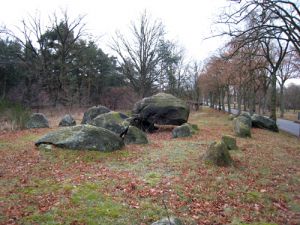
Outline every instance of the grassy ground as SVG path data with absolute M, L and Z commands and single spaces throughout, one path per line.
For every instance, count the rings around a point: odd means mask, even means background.
M 300 140 L 285 133 L 274 133 L 258 129 L 252 129 L 253 137 L 248 139 L 236 138 L 240 150 L 230 151 L 236 165 L 228 168 L 218 168 L 203 164 L 201 157 L 211 141 L 220 139 L 223 134 L 233 134 L 231 124 L 226 114 L 205 110 L 191 115 L 190 122 L 197 124 L 201 130 L 191 138 L 171 139 L 171 127 L 161 128 L 157 133 L 148 135 L 151 144 L 140 146 L 130 145 L 119 151 L 111 153 L 102 153 L 90 151 L 75 151 L 56 148 L 50 151 L 38 150 L 34 145 L 34 141 L 51 129 L 28 130 L 4 133 L 0 134 L 0 224 L 102 224 L 107 225 L 148 224 L 169 214 L 179 217 L 187 224 L 230 224 L 234 225 L 251 224 L 291 224 L 300 224 Z
M 300 111 L 298 110 L 295 111 L 295 112 L 292 110 L 288 110 L 290 111 L 286 111 L 284 114 L 284 117 L 282 118 L 293 121 L 298 121 L 300 122 L 298 119 L 298 114 Z M 277 115 L 279 119 L 280 113 L 277 114 Z

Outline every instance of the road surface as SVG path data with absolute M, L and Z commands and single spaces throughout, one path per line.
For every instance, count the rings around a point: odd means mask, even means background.
M 300 124 L 294 122 L 289 120 L 279 119 L 277 119 L 277 124 L 279 129 L 289 133 L 298 137 L 300 137 Z M 236 114 L 238 113 L 238 110 L 234 109 L 231 109 L 231 113 Z M 227 112 L 227 109 L 226 110 Z

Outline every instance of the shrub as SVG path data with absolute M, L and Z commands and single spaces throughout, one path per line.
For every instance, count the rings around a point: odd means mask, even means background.
M 20 129 L 24 129 L 26 121 L 29 119 L 30 114 L 30 110 L 25 107 L 21 104 L 19 103 L 15 103 L 5 100 L 0 100 L 0 121 L 5 121 L 9 123 L 10 125 L 10 129 L 13 130 Z M 1 129 L 3 129 L 2 126 Z

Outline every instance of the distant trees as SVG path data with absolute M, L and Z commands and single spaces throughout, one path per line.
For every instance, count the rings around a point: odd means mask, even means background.
M 110 56 L 102 51 L 95 42 L 87 36 L 83 15 L 73 19 L 64 10 L 61 14 L 54 14 L 49 17 L 49 22 L 44 24 L 39 15 L 29 17 L 21 23 L 17 30 L 11 30 L 4 27 L 0 29 L 0 78 L 1 98 L 8 98 L 14 101 L 18 101 L 31 107 L 63 105 L 67 107 L 97 104 L 104 104 L 114 109 L 120 107 L 128 107 L 138 99 L 160 91 L 170 93 L 179 97 L 192 100 L 196 102 L 200 102 L 199 73 L 201 69 L 200 63 L 188 62 L 184 55 L 184 50 L 175 42 L 167 39 L 164 25 L 158 20 L 153 20 L 146 12 L 141 15 L 138 21 L 131 24 L 129 36 L 125 36 L 119 32 L 117 32 L 110 47 L 115 51 L 117 57 Z
M 36 106 L 48 104 L 54 105 L 63 105 L 67 106 L 97 103 L 100 103 L 101 97 L 105 89 L 116 86 L 124 85 L 124 78 L 120 72 L 116 62 L 116 58 L 106 55 L 92 40 L 86 41 L 84 18 L 80 17 L 74 19 L 70 19 L 67 13 L 63 12 L 60 18 L 56 13 L 51 18 L 50 24 L 43 26 L 39 17 L 30 17 L 22 22 L 22 27 L 16 32 L 6 29 L 2 29 L 2 34 L 0 42 L 0 70 L 5 72 L 1 78 L 2 91 L 1 95 L 3 99 L 9 92 L 14 93 L 14 89 L 23 90 L 18 94 L 11 97 L 31 106 Z M 13 81 L 15 85 L 11 85 Z
M 237 96 L 238 108 L 240 112 L 241 98 L 243 98 L 244 111 L 247 107 L 251 114 L 256 110 L 257 100 L 259 104 L 259 110 L 264 109 L 266 105 L 266 93 L 270 93 L 269 103 L 270 117 L 276 121 L 277 91 L 276 91 L 278 80 L 282 81 L 281 76 L 290 77 L 281 74 L 290 73 L 285 65 L 289 62 L 285 59 L 295 52 L 299 55 L 300 21 L 299 2 L 290 1 L 270 0 L 250 0 L 248 1 L 241 1 L 237 4 L 231 5 L 220 17 L 218 24 L 223 24 L 224 32 L 219 35 L 228 35 L 232 37 L 225 56 L 227 59 L 226 68 L 234 68 L 241 73 L 231 80 L 236 81 L 231 84 L 233 91 Z M 283 93 L 280 98 L 283 112 Z M 221 77 L 229 76 L 224 73 Z
M 145 11 L 134 24 L 133 22 L 130 27 L 130 34 L 125 36 L 119 32 L 117 32 L 113 40 L 111 47 L 119 57 L 119 64 L 123 74 L 129 82 L 130 85 L 140 98 L 148 96 L 158 91 L 167 92 L 182 97 L 187 97 L 191 86 L 190 77 L 195 75 L 190 73 L 190 64 L 185 62 L 183 51 L 176 43 L 166 39 L 164 25 L 158 20 L 153 20 Z
M 298 110 L 300 107 L 300 85 L 290 84 L 285 90 L 286 99 L 285 104 L 287 109 Z
M 212 57 L 205 63 L 204 68 L 200 74 L 200 87 L 205 100 L 211 107 L 225 110 L 225 103 L 229 112 L 231 111 L 231 105 L 238 110 L 239 114 L 242 110 L 249 111 L 251 115 L 255 112 L 264 114 L 268 108 L 269 112 L 275 105 L 275 110 L 272 114 L 276 114 L 276 107 L 279 107 L 283 118 L 284 108 L 290 104 L 285 102 L 285 96 L 288 92 L 285 89 L 284 85 L 288 79 L 299 77 L 298 60 L 294 51 L 286 51 L 287 46 L 268 45 L 264 46 L 259 43 L 255 45 L 253 42 L 244 45 L 237 50 L 236 49 L 235 41 L 233 40 L 224 48 L 224 52 Z M 275 86 L 275 94 L 272 88 Z M 275 98 L 278 94 L 279 99 Z
M 287 79 L 288 80 L 292 78 L 295 78 L 300 77 L 300 72 L 298 68 L 297 67 L 298 62 L 299 62 L 295 54 L 295 52 L 291 52 L 284 60 L 284 61 L 280 66 L 279 71 L 277 77 L 280 93 L 279 91 L 280 107 L 280 117 L 282 118 L 284 117 L 285 107 L 285 99 L 284 90 Z
M 22 48 L 19 43 L 8 39 L 0 39 L 0 75 L 1 73 L 0 80 L 0 91 L 1 89 L 0 98 L 2 99 L 6 98 L 7 93 L 11 90 L 10 89 L 17 85 L 20 80 L 24 75 L 24 73 L 22 69 L 23 67 L 22 63 L 18 58 L 22 53 Z

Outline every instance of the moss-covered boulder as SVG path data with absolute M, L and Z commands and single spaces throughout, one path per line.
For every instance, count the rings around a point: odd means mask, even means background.
M 233 161 L 227 148 L 227 147 L 223 141 L 218 141 L 220 142 L 213 142 L 209 147 L 203 158 L 205 163 L 211 164 L 224 167 L 232 165 Z
M 229 135 L 223 135 L 222 138 L 222 140 L 228 149 L 229 150 L 233 150 L 237 149 L 236 140 L 233 136 Z
M 76 124 L 76 122 L 72 116 L 68 114 L 67 114 L 60 120 L 59 125 L 60 127 L 71 126 L 75 126 Z
M 187 123 L 186 123 L 182 125 L 174 128 L 172 131 L 172 136 L 173 138 L 188 137 L 192 136 L 193 132 L 193 130 L 191 126 Z
M 107 107 L 100 105 L 98 106 L 94 106 L 88 109 L 84 114 L 81 124 L 87 124 L 99 115 L 110 112 L 110 108 L 109 110 Z
M 251 128 L 252 126 L 252 120 L 250 114 L 248 112 L 244 112 L 240 114 L 237 118 L 239 118 L 239 120 L 246 124 Z
M 252 121 L 252 126 L 255 127 L 269 130 L 274 132 L 278 132 L 279 130 L 277 125 L 275 121 L 268 117 L 266 117 L 261 115 L 255 114 L 251 117 Z
M 249 126 L 249 123 L 247 118 L 243 116 L 239 116 L 233 120 L 233 129 L 235 133 L 236 136 L 241 137 L 251 137 L 251 126 Z
M 25 123 L 25 127 L 28 129 L 37 128 L 49 128 L 49 124 L 48 120 L 44 114 L 40 113 L 33 113 L 30 117 L 26 124 Z
M 147 122 L 151 127 L 153 124 L 168 125 L 181 125 L 187 122 L 189 115 L 189 108 L 184 101 L 170 94 L 160 93 L 143 99 L 135 104 L 132 112 L 133 116 L 137 119 L 145 125 L 139 127 L 147 131 Z
M 76 125 L 78 126 L 66 127 L 60 128 L 60 129 L 49 133 L 44 136 L 37 141 L 36 141 L 35 145 L 38 146 L 42 144 L 51 144 L 58 147 L 62 148 L 82 150 L 96 150 L 106 152 L 117 150 L 121 149 L 124 145 L 123 140 L 119 136 L 112 132 L 106 129 L 89 125 Z
M 95 126 L 104 128 L 116 133 L 117 134 L 121 134 L 124 130 L 126 125 L 125 121 L 128 117 L 122 113 L 111 111 L 112 112 L 105 113 L 98 116 L 88 123 Z
M 183 225 L 183 224 L 180 219 L 173 217 L 169 217 L 171 218 L 164 218 L 151 224 L 152 225 Z
M 148 142 L 147 136 L 146 133 L 134 126 L 129 126 L 127 133 L 124 138 L 125 145 L 126 144 L 147 144 Z

